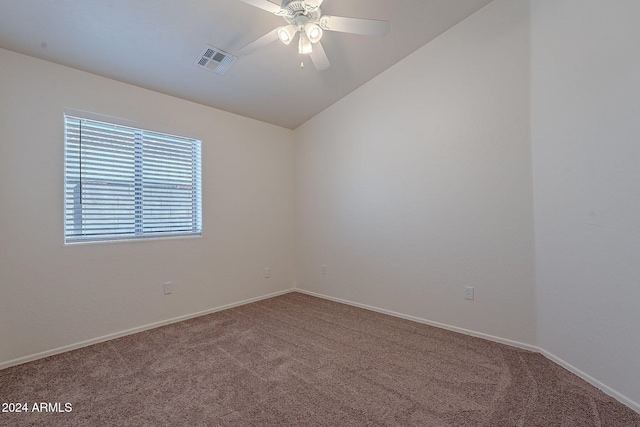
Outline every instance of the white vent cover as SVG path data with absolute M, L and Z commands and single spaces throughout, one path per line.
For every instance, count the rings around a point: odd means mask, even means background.
M 200 55 L 194 63 L 194 65 L 223 76 L 226 72 L 237 59 L 237 57 L 212 46 L 209 45 L 205 47 Z

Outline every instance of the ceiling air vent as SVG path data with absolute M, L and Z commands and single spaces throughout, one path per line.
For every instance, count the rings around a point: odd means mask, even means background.
M 237 59 L 237 57 L 212 46 L 208 45 L 201 53 L 194 63 L 194 65 L 215 73 L 223 76 L 226 72 Z

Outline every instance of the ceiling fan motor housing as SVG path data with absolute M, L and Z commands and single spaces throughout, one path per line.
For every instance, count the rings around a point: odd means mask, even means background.
M 300 31 L 308 21 L 317 22 L 322 14 L 319 6 L 309 6 L 306 2 L 297 0 L 283 0 L 281 8 L 282 15 L 287 22 L 295 26 Z

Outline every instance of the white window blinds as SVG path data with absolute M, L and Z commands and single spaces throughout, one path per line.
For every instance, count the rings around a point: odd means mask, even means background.
M 192 139 L 77 117 L 65 116 L 65 243 L 94 241 L 201 234 L 201 178 L 200 141 Z

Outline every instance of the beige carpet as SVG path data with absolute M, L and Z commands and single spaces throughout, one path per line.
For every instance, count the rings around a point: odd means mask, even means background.
M 1 426 L 267 426 L 529 426 L 640 426 L 640 415 L 538 354 L 297 293 L 293 293 L 73 351 L 0 371 L 0 402 L 27 402 L 29 413 L 0 414 Z M 32 412 L 32 405 L 41 402 L 53 404 L 46 407 L 57 412 Z

